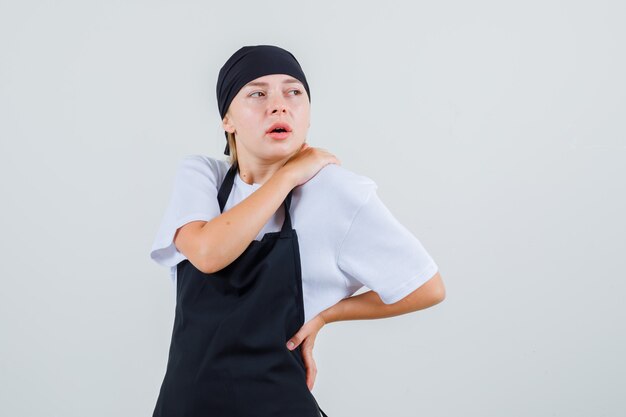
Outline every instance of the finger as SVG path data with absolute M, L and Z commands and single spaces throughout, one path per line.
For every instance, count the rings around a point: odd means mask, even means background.
M 292 337 L 288 340 L 286 345 L 289 350 L 292 350 L 296 348 L 302 341 L 301 332 L 299 331 Z
M 316 369 L 313 369 L 309 371 L 307 369 L 307 378 L 306 383 L 309 390 L 311 391 L 313 390 L 316 377 L 317 371 Z
M 287 341 L 287 345 L 288 349 L 292 350 L 295 348 L 310 335 L 311 331 L 311 325 L 310 321 L 302 326 L 296 333 L 296 334 Z M 294 345 L 290 345 L 291 342 Z
M 313 389 L 315 379 L 317 372 L 316 366 L 311 350 L 303 350 L 302 353 L 306 369 L 306 381 L 309 391 Z

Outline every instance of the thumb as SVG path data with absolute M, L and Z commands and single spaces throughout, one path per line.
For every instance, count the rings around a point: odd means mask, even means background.
M 300 331 L 293 336 L 293 337 L 289 339 L 287 343 L 287 347 L 289 350 L 293 350 L 294 349 L 301 343 L 302 339 L 300 336 Z

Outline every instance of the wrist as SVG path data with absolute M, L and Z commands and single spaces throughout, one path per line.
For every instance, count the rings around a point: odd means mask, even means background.
M 289 187 L 289 190 L 293 189 L 296 186 L 295 181 L 291 172 L 292 171 L 287 168 L 283 167 L 279 168 L 279 169 L 276 173 L 280 179 L 280 182 L 285 185 Z
M 344 300 L 339 300 L 341 301 L 321 312 L 320 315 L 326 324 L 333 323 L 331 322 L 339 321 L 341 316 L 341 310 L 343 306 L 342 304 Z

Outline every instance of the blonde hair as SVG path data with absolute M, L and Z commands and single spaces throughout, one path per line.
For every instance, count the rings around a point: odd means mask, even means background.
M 236 144 L 236 135 L 230 132 L 226 132 L 229 151 L 228 160 L 230 166 L 236 165 L 238 164 Z M 225 117 L 230 114 L 230 108 L 226 111 Z
M 230 132 L 227 132 L 227 141 L 229 148 L 229 150 L 228 161 L 231 166 L 237 164 L 237 158 L 236 141 L 235 134 Z

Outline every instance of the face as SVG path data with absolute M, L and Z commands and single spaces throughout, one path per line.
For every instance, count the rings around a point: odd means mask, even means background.
M 270 74 L 253 80 L 244 86 L 233 99 L 225 116 L 222 124 L 225 131 L 235 133 L 238 157 L 244 158 L 249 155 L 266 160 L 275 160 L 289 157 L 299 150 L 306 139 L 307 133 L 310 126 L 310 105 L 307 93 L 302 83 L 293 77 L 285 74 Z M 276 122 L 286 123 L 292 131 L 283 138 L 271 137 L 267 131 Z

